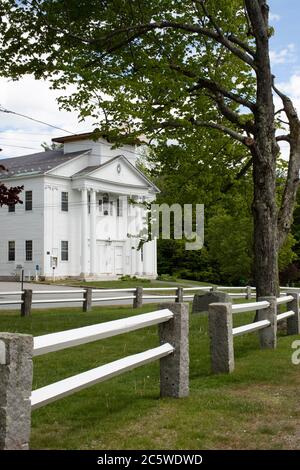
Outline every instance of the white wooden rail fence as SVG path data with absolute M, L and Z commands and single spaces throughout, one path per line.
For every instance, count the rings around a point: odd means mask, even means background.
M 32 307 L 42 305 L 53 304 L 76 303 L 81 304 L 84 312 L 89 311 L 93 305 L 103 302 L 118 301 L 125 301 L 132 300 L 134 309 L 143 306 L 143 300 L 166 301 L 173 301 L 177 302 L 192 301 L 194 297 L 198 292 L 220 291 L 228 292 L 232 299 L 244 298 L 249 299 L 256 297 L 255 288 L 250 286 L 243 287 L 221 286 L 212 286 L 179 287 L 142 287 L 130 288 L 108 289 L 98 289 L 89 287 L 80 289 L 35 290 L 28 289 L 16 291 L 12 291 L 0 292 L 0 307 L 7 305 L 20 305 L 21 309 L 21 316 L 26 316 L 31 314 Z M 291 291 L 296 292 L 297 288 L 282 287 L 281 290 L 285 292 Z M 103 294 L 117 294 L 113 296 L 103 296 Z M 57 295 L 65 295 L 66 297 L 57 298 Z M 47 298 L 35 298 L 40 295 Z M 11 299 L 4 297 L 20 297 Z M 167 292 L 175 292 L 171 295 Z
M 156 311 L 127 318 L 89 326 L 36 337 L 25 335 L 6 333 L 0 333 L 0 449 L 27 449 L 29 444 L 31 411 L 83 389 L 154 361 L 160 360 L 160 396 L 165 397 L 183 397 L 188 395 L 189 391 L 188 313 L 188 305 L 181 303 L 167 304 L 167 308 Z M 32 391 L 32 357 L 37 356 L 96 341 L 148 327 L 159 324 L 159 335 L 160 345 L 146 351 L 131 355 Z
M 291 292 L 287 295 L 283 295 L 279 298 L 273 297 L 260 298 L 257 302 L 239 304 L 223 303 L 214 303 L 209 305 L 209 326 L 211 357 L 211 362 L 213 373 L 231 373 L 234 369 L 234 346 L 233 339 L 238 336 L 258 331 L 261 348 L 276 348 L 277 342 L 277 324 L 287 319 L 287 335 L 294 335 L 300 334 L 299 292 Z M 257 321 L 252 323 L 236 327 L 233 327 L 233 315 L 244 312 L 252 312 L 257 311 Z M 286 305 L 286 310 L 280 314 L 280 305 Z

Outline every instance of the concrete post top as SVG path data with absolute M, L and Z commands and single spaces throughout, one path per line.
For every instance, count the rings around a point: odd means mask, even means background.
M 20 339 L 24 340 L 25 341 L 27 340 L 32 342 L 33 344 L 33 339 L 32 335 L 27 334 L 15 333 L 4 332 L 0 332 L 0 340 L 3 340 L 8 342 L 13 340 Z
M 25 334 L 8 333 L 4 332 L 0 332 L 0 365 L 9 365 L 13 361 L 17 354 L 22 354 L 27 357 L 32 356 L 33 348 L 33 336 Z
M 266 300 L 267 301 L 276 301 L 277 297 L 276 299 L 276 296 L 260 296 L 262 297 L 258 297 L 258 301 Z
M 300 295 L 300 293 L 298 292 L 288 292 L 288 295 L 292 295 L 291 296 L 295 298 L 293 299 L 299 299 Z
M 223 302 L 225 303 L 219 302 L 215 302 L 217 303 L 211 303 L 210 302 L 209 307 L 214 309 L 217 310 L 223 310 L 224 308 L 232 310 L 232 303 L 230 302 Z
M 159 308 L 162 309 L 168 309 L 170 310 L 175 314 L 179 313 L 178 314 L 182 312 L 182 307 L 185 307 L 184 310 L 186 309 L 188 313 L 189 309 L 189 304 L 185 302 L 180 302 L 174 303 L 176 302 L 171 303 L 171 302 L 169 303 L 164 303 L 159 305 Z

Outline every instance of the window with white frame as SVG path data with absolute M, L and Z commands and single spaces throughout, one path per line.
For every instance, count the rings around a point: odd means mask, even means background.
M 27 211 L 31 211 L 33 206 L 33 198 L 32 191 L 25 191 L 25 210 Z
M 68 212 L 68 192 L 61 192 L 61 210 L 65 212 Z
M 33 257 L 33 241 L 31 240 L 26 240 L 25 243 L 25 260 L 28 261 L 32 261 Z
M 101 215 L 108 216 L 108 215 L 112 216 L 113 214 L 113 206 L 114 202 L 112 200 L 111 201 L 109 196 L 106 192 L 106 194 L 103 194 L 102 198 L 99 199 L 99 212 Z
M 123 201 L 122 197 L 118 197 L 117 200 L 117 215 L 118 217 L 122 217 L 123 215 Z
M 69 253 L 69 248 L 68 241 L 61 241 L 61 261 L 68 261 L 69 257 L 68 255 Z
M 8 241 L 8 261 L 15 261 L 15 241 Z

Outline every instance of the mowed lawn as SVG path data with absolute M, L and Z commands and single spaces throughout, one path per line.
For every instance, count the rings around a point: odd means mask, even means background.
M 291 449 L 300 448 L 300 367 L 291 364 L 291 344 L 295 337 L 280 335 L 277 350 L 259 350 L 257 333 L 235 338 L 236 370 L 230 375 L 211 375 L 210 370 L 207 317 L 203 315 L 190 315 L 190 397 L 182 399 L 159 399 L 159 362 L 150 364 L 50 404 L 32 413 L 32 432 L 30 445 L 32 449 Z M 124 335 L 46 355 L 34 359 L 34 389 L 117 359 L 158 345 L 157 326 Z M 156 309 L 156 305 L 148 305 L 137 311 L 127 307 L 95 307 L 91 313 L 82 313 L 79 309 L 69 308 L 35 311 L 31 318 L 20 318 L 19 313 L 0 311 L 0 330 L 29 333 L 35 336 L 120 318 Z M 240 314 L 235 317 L 236 325 L 253 320 L 253 314 Z

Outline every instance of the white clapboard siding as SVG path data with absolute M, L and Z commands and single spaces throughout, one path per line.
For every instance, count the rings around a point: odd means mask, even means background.
M 51 352 L 56 351 L 75 346 L 114 336 L 132 331 L 157 324 L 165 322 L 173 318 L 174 314 L 169 309 L 163 309 L 161 310 L 117 320 L 59 332 L 40 336 L 34 338 L 34 348 L 33 355 L 37 356 Z
M 253 302 L 240 304 L 236 304 L 232 305 L 232 313 L 236 313 L 249 312 L 257 310 L 260 310 L 269 307 L 269 302 L 265 301 L 259 301 L 257 302 Z
M 293 311 L 288 311 L 277 315 L 277 322 L 279 322 L 285 319 L 295 315 L 295 312 Z
M 237 327 L 232 330 L 233 337 L 240 336 L 244 334 L 254 332 L 261 329 L 268 327 L 271 324 L 269 320 L 263 320 L 253 323 L 244 325 Z
M 129 356 L 102 366 L 98 367 L 77 375 L 68 378 L 49 385 L 33 391 L 31 397 L 31 404 L 32 410 L 36 409 L 49 403 L 67 396 L 73 393 L 131 370 L 135 368 L 149 363 L 173 353 L 175 348 L 168 343 L 166 343 L 161 346 L 148 350 L 144 352 Z
M 293 301 L 294 300 L 293 296 L 286 295 L 288 296 L 284 296 L 277 298 L 277 305 L 282 304 Z

